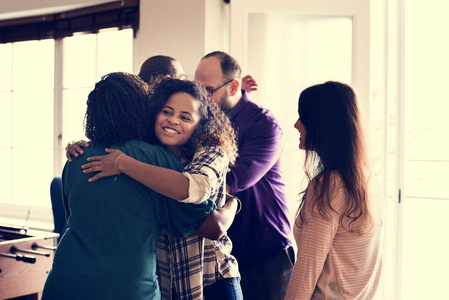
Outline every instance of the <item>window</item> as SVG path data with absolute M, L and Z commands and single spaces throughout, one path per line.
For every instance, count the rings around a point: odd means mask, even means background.
M 0 153 L 2 168 L 0 180 L 0 202 L 5 203 L 23 205 L 40 205 L 41 199 L 35 196 L 48 193 L 48 184 L 44 186 L 42 182 L 42 178 L 51 178 L 53 174 L 52 168 L 53 164 L 52 154 L 53 136 L 53 73 L 54 40 L 43 40 L 0 45 L 2 64 L 8 66 L 1 68 L 2 83 L 0 93 L 2 129 L 0 133 Z
M 443 37 L 449 22 L 444 13 L 449 7 L 445 1 L 437 0 L 428 1 L 424 6 L 412 1 L 405 0 L 404 27 L 404 74 L 403 107 L 404 111 L 403 128 L 404 139 L 403 141 L 404 155 L 401 159 L 404 175 L 402 205 L 403 224 L 402 251 L 402 299 L 412 300 L 417 299 L 442 299 L 446 293 L 446 272 L 449 267 L 447 256 L 449 246 L 444 237 L 449 226 L 449 193 L 447 189 L 447 171 L 449 167 L 449 143 L 447 137 L 449 122 L 447 115 L 449 104 L 447 97 L 447 71 L 449 67 L 449 59 L 447 55 L 449 48 Z
M 132 72 L 132 49 L 133 29 L 117 30 L 108 29 L 97 34 L 76 35 L 58 40 L 30 41 L 0 44 L 0 124 L 2 129 L 0 133 L 0 162 L 2 169 L 0 176 L 0 222 L 33 227 L 37 226 L 52 229 L 52 218 L 49 188 L 53 176 L 60 176 L 65 161 L 64 148 L 69 140 L 84 139 L 83 121 L 88 93 L 101 76 L 113 71 Z
M 85 139 L 84 133 L 83 122 L 84 115 L 86 108 L 86 102 L 88 93 L 93 89 L 95 83 L 104 75 L 114 71 L 119 71 L 132 72 L 132 44 L 133 40 L 132 30 L 128 30 L 118 31 L 106 31 L 96 35 L 93 34 L 70 37 L 63 39 L 63 52 L 62 115 L 62 138 L 60 152 L 62 156 L 62 161 L 65 162 L 65 154 L 64 147 L 70 141 L 74 140 Z

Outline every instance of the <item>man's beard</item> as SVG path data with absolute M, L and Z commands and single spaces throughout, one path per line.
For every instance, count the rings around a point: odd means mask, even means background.
M 228 112 L 230 111 L 232 107 L 231 108 L 231 103 L 229 99 L 228 91 L 226 90 L 225 92 L 220 99 L 220 101 L 219 103 L 222 110 L 227 113 Z

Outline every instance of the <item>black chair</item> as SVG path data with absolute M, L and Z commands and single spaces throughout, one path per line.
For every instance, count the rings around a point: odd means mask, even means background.
M 65 212 L 63 203 L 62 190 L 62 182 L 61 177 L 55 177 L 52 181 L 50 187 L 50 192 L 54 222 L 54 232 L 59 233 L 60 237 L 58 239 L 58 243 L 62 236 L 65 231 L 67 226 Z

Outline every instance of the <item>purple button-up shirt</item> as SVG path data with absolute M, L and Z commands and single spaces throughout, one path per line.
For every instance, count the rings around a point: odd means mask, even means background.
M 241 212 L 237 214 L 228 234 L 234 245 L 232 254 L 237 258 L 239 265 L 244 267 L 253 263 L 264 257 L 273 255 L 291 245 L 291 228 L 289 220 L 289 213 L 283 185 L 280 159 L 282 151 L 282 131 L 273 114 L 266 109 L 250 101 L 244 91 L 242 97 L 235 107 L 227 113 L 237 130 L 238 140 L 239 156 L 227 176 L 227 183 L 230 187 L 230 194 L 236 195 L 243 203 Z

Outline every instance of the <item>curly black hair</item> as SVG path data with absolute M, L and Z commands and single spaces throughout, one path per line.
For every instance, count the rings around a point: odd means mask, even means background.
M 151 135 L 149 142 L 153 144 L 160 144 L 154 133 L 154 127 L 157 116 L 171 96 L 176 93 L 187 93 L 195 99 L 200 102 L 199 111 L 200 120 L 194 132 L 188 142 L 183 146 L 183 159 L 191 160 L 196 152 L 202 147 L 209 146 L 219 146 L 227 155 L 231 165 L 234 163 L 237 156 L 237 148 L 236 135 L 233 127 L 227 115 L 208 97 L 205 89 L 199 84 L 191 81 L 167 78 L 156 86 L 153 94 L 150 99 L 151 121 Z
M 148 86 L 139 76 L 122 72 L 115 72 L 103 76 L 100 81 L 96 83 L 95 88 L 89 93 L 87 101 L 87 108 L 84 119 L 85 133 L 86 137 L 92 141 L 94 145 L 108 147 L 114 145 L 120 145 L 131 139 L 135 139 L 142 140 L 147 133 L 149 125 L 148 112 L 149 114 Z

